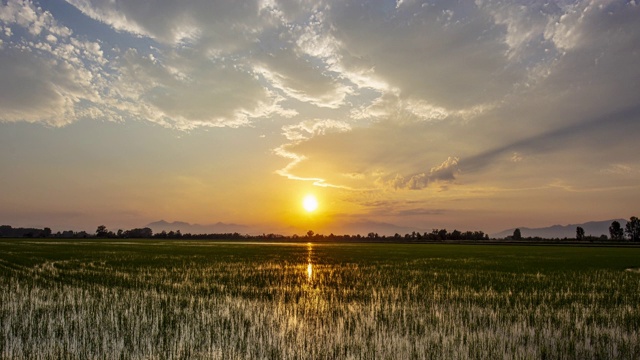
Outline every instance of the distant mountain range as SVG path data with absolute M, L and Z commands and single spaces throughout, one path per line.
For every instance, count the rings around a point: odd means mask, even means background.
M 238 224 L 228 224 L 220 222 L 212 224 L 189 224 L 191 223 L 177 221 L 173 222 L 169 222 L 162 220 L 150 223 L 146 226 L 152 229 L 154 233 L 174 231 L 180 230 L 180 232 L 184 234 L 188 233 L 195 234 L 227 233 L 233 233 L 237 232 L 241 234 L 247 233 L 251 229 L 247 226 Z
M 613 221 L 618 221 L 621 225 L 624 228 L 628 220 L 620 219 L 611 219 L 613 220 L 597 221 L 593 221 L 580 224 L 558 225 L 554 225 L 549 227 L 539 228 L 535 228 L 519 227 L 522 237 L 559 238 L 576 238 L 576 228 L 581 227 L 585 230 L 585 235 L 598 237 L 603 234 L 609 236 L 609 227 Z M 513 233 L 516 228 L 513 228 L 489 235 L 493 238 L 503 238 L 514 235 Z

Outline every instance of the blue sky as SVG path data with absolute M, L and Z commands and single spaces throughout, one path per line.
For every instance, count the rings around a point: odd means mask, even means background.
M 92 230 L 102 223 L 112 229 L 137 227 L 161 219 L 205 224 L 220 222 L 241 224 L 256 232 L 302 233 L 311 228 L 320 233 L 366 232 L 368 226 L 382 231 L 448 229 L 496 231 L 514 226 L 541 226 L 637 216 L 640 176 L 637 136 L 640 124 L 640 7 L 633 1 L 275 1 L 222 2 L 201 0 L 175 1 L 6 1 L 0 7 L 0 168 L 0 222 L 18 226 L 44 226 Z M 319 210 L 305 214 L 300 202 L 310 192 L 318 198 Z

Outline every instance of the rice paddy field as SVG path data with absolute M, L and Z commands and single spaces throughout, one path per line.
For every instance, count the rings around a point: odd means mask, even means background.
M 0 248 L 0 358 L 11 359 L 439 359 L 640 359 L 640 248 L 604 248 L 545 246 L 497 246 L 422 244 L 229 243 L 200 241 L 48 240 L 1 239 Z

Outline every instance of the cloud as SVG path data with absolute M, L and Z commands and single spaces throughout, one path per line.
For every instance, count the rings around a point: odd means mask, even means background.
M 492 109 L 521 101 L 520 109 L 536 106 L 555 95 L 563 102 L 574 101 L 581 96 L 600 101 L 585 103 L 585 113 L 596 106 L 628 105 L 634 101 L 637 55 L 633 50 L 638 41 L 637 8 L 633 3 L 581 1 L 567 4 L 535 2 L 526 7 L 514 2 L 488 1 L 449 3 L 406 1 L 389 7 L 383 2 L 329 2 L 259 1 L 226 3 L 195 0 L 180 2 L 127 2 L 103 0 L 68 0 L 84 14 L 123 33 L 152 40 L 138 43 L 136 49 L 120 48 L 118 42 L 90 44 L 54 19 L 51 13 L 28 2 L 10 0 L 0 10 L 4 33 L 3 49 L 31 49 L 32 62 L 44 64 L 53 55 L 74 63 L 76 72 L 85 69 L 103 77 L 90 87 L 92 112 L 119 119 L 138 117 L 177 127 L 246 125 L 264 117 L 299 115 L 303 105 L 332 109 L 346 109 L 354 120 L 371 119 L 380 120 L 394 116 L 400 121 L 410 118 L 429 121 L 460 117 L 470 120 Z M 23 27 L 29 35 L 12 35 L 10 26 Z M 81 102 L 74 98 L 65 113 L 76 110 Z M 59 85 L 44 79 L 54 89 Z
M 0 9 L 0 20 L 7 26 L 16 25 L 27 30 L 31 36 L 37 36 L 44 32 L 59 36 L 68 37 L 72 32 L 67 28 L 58 24 L 55 20 L 50 12 L 44 11 L 28 1 L 8 0 Z M 11 36 L 12 32 L 10 28 L 6 26 L 5 31 L 5 36 Z
M 602 172 L 606 174 L 617 175 L 626 175 L 638 173 L 639 170 L 628 164 L 614 163 L 615 164 L 611 164 L 606 168 L 601 170 Z
M 311 10 L 298 20 L 290 23 L 282 18 L 271 27 L 260 33 L 258 40 L 259 46 L 252 60 L 255 69 L 275 88 L 282 92 L 288 97 L 305 103 L 309 103 L 320 107 L 337 108 L 343 105 L 346 97 L 354 92 L 350 82 L 342 76 L 341 71 L 334 66 L 337 62 L 336 51 L 339 45 L 334 38 L 328 35 L 327 30 L 328 25 L 323 11 L 317 10 Z
M 456 167 L 461 171 L 445 174 L 457 177 L 457 184 L 481 183 L 503 186 L 510 180 L 513 187 L 545 186 L 554 175 L 580 182 L 606 180 L 590 176 L 611 163 L 611 158 L 634 162 L 628 146 L 636 132 L 640 52 L 636 51 L 640 38 L 639 8 L 631 3 L 582 1 L 569 4 L 535 3 L 530 7 L 509 2 L 483 1 L 476 6 L 446 3 L 443 8 L 403 3 L 396 9 L 373 2 L 357 7 L 347 2 L 331 7 L 332 33 L 338 48 L 340 66 L 354 73 L 365 74 L 389 86 L 372 87 L 371 101 L 358 103 L 349 110 L 353 120 L 372 120 L 366 127 L 355 127 L 348 133 L 317 136 L 291 146 L 289 150 L 311 160 L 296 166 L 294 173 L 309 178 L 323 170 L 323 178 L 337 184 L 348 184 L 352 188 L 373 188 L 375 184 L 396 183 L 398 187 L 422 189 L 429 181 L 430 171 L 424 171 L 424 164 L 437 164 L 453 154 L 459 158 Z M 361 92 L 367 82 L 354 82 Z M 411 42 L 425 34 L 423 42 Z M 480 35 L 482 45 L 473 45 Z M 437 42 L 443 39 L 451 40 L 445 45 Z M 569 168 L 567 160 L 578 165 Z M 448 79 L 438 82 L 436 75 Z
M 37 60 L 21 51 L 5 51 L 0 54 L 0 61 L 3 65 L 0 69 L 0 78 L 2 83 L 7 85 L 0 87 L 0 107 L 2 111 L 0 118 L 5 121 L 27 121 L 31 122 L 44 121 L 51 124 L 62 124 L 66 115 L 73 119 L 74 107 L 74 100 L 72 75 L 65 66 L 54 61 Z M 52 80 L 57 80 L 58 87 L 53 86 Z
M 0 84 L 0 121 L 12 121 L 42 122 L 59 127 L 74 121 L 81 116 L 88 116 L 95 111 L 94 103 L 99 102 L 100 94 L 104 88 L 104 78 L 99 75 L 105 62 L 99 44 L 72 37 L 72 31 L 56 22 L 50 13 L 34 6 L 31 2 L 9 1 L 0 8 L 0 19 L 6 29 L 0 36 L 5 36 L 0 54 Z M 21 32 L 26 31 L 22 39 L 14 39 L 14 31 L 10 30 L 10 26 L 21 28 Z
M 406 177 L 398 174 L 391 180 L 381 181 L 395 189 L 399 189 L 420 190 L 425 188 L 434 182 L 451 182 L 455 180 L 455 174 L 459 171 L 457 166 L 459 161 L 458 157 L 449 157 L 439 165 L 433 167 L 427 172 L 413 174 Z
M 490 16 L 469 2 L 421 3 L 404 4 L 397 8 L 385 7 L 381 2 L 342 2 L 332 7 L 332 19 L 335 25 L 334 35 L 342 45 L 341 54 L 345 68 L 372 68 L 376 74 L 393 88 L 397 88 L 403 97 L 426 100 L 435 106 L 458 110 L 494 101 L 505 96 L 524 75 L 522 71 L 510 66 L 504 28 L 498 27 Z
M 323 135 L 332 132 L 346 132 L 351 130 L 351 126 L 347 123 L 334 120 L 324 119 L 326 120 L 309 120 L 301 122 L 297 124 L 285 126 L 283 128 L 283 134 L 288 140 L 297 141 L 305 140 L 319 135 Z
M 276 171 L 277 174 L 293 180 L 311 181 L 317 186 L 327 187 L 348 188 L 345 186 L 332 183 L 321 177 L 307 177 L 294 174 L 294 170 L 302 163 L 308 159 L 306 156 L 297 153 L 291 150 L 296 145 L 304 141 L 317 136 L 321 136 L 330 133 L 342 133 L 350 131 L 351 127 L 346 123 L 333 120 L 308 120 L 300 123 L 283 127 L 283 135 L 291 142 L 274 149 L 274 153 L 285 158 L 290 159 L 290 162 L 283 168 Z
M 356 126 L 347 131 L 318 132 L 316 136 L 300 136 L 298 141 L 292 142 L 286 147 L 287 151 L 298 155 L 306 160 L 289 169 L 289 173 L 304 178 L 312 178 L 321 177 L 330 183 L 354 189 L 365 190 L 390 188 L 386 184 L 398 175 L 404 176 L 403 183 L 407 182 L 409 178 L 415 175 L 414 181 L 419 181 L 419 174 L 426 172 L 429 180 L 436 180 L 440 174 L 435 169 L 451 156 L 450 147 L 444 146 L 448 132 L 456 130 L 448 127 L 452 124 L 445 121 L 437 122 L 417 122 L 399 123 L 394 120 L 388 120 L 362 126 Z M 426 171 L 425 164 L 431 164 Z M 293 138 L 296 133 L 288 135 Z M 439 177 L 444 181 L 444 176 Z M 433 167 L 433 173 L 429 173 Z
M 260 122 L 282 131 L 283 143 L 273 151 L 290 162 L 276 173 L 288 178 L 353 189 L 388 191 L 389 184 L 398 189 L 427 189 L 436 182 L 454 187 L 477 183 L 499 186 L 505 178 L 523 185 L 548 184 L 551 171 L 571 178 L 565 164 L 555 164 L 562 158 L 584 163 L 581 173 L 598 173 L 612 163 L 635 163 L 627 149 L 636 128 L 640 64 L 640 6 L 621 1 L 529 2 L 483 0 L 474 2 L 385 1 L 279 1 L 217 2 L 190 0 L 178 3 L 95 0 L 67 0 L 88 17 L 117 30 L 93 42 L 90 29 L 61 25 L 51 13 L 30 2 L 10 0 L 0 6 L 0 54 L 2 87 L 0 91 L 0 116 L 3 121 L 30 121 L 62 126 L 84 117 L 117 120 L 142 119 L 182 130 L 208 126 L 255 126 Z M 545 172 L 533 169 L 544 164 Z
M 3 84 L 11 84 L 0 89 L 1 120 L 39 122 L 57 126 L 69 124 L 81 118 L 103 118 L 119 121 L 136 118 L 155 122 L 168 127 L 187 129 L 203 126 L 241 126 L 250 124 L 253 120 L 277 115 L 286 118 L 297 114 L 296 110 L 282 108 L 283 97 L 264 85 L 250 63 L 242 62 L 235 58 L 216 58 L 214 49 L 202 42 L 193 46 L 184 46 L 177 34 L 189 24 L 184 23 L 162 33 L 162 27 L 150 27 L 148 32 L 158 31 L 156 39 L 163 41 L 172 35 L 178 43 L 162 48 L 138 48 L 120 49 L 116 43 L 105 51 L 103 44 L 86 40 L 82 35 L 74 35 L 70 29 L 58 23 L 51 13 L 29 2 L 12 0 L 0 7 L 0 16 L 3 26 L 1 79 Z M 121 11 L 128 10 L 143 17 L 143 10 L 132 4 L 121 4 L 124 8 L 111 8 L 112 2 L 101 3 L 95 8 L 87 1 L 74 2 L 82 10 L 120 30 L 143 35 L 142 27 Z M 17 34 L 9 26 L 18 26 L 28 31 Z M 244 11 L 229 8 L 230 12 L 240 14 Z M 189 7 L 190 12 L 198 10 Z
M 195 0 L 177 2 L 165 1 L 142 2 L 132 1 L 88 0 L 68 0 L 67 2 L 82 11 L 85 15 L 109 25 L 117 30 L 127 32 L 139 36 L 149 37 L 159 42 L 174 45 L 186 44 L 196 42 L 205 44 L 216 51 L 229 52 L 247 45 L 264 23 L 259 16 L 259 1 L 252 1 L 234 2 Z
M 620 111 L 595 117 L 583 122 L 573 124 L 521 139 L 502 145 L 463 159 L 459 164 L 462 171 L 476 171 L 495 162 L 497 158 L 507 154 L 525 150 L 530 152 L 541 153 L 555 152 L 560 149 L 569 147 L 579 147 L 588 149 L 592 143 L 602 146 L 607 145 L 614 146 L 619 143 L 618 139 L 622 137 L 623 133 L 639 127 L 637 119 L 640 118 L 640 103 L 639 105 Z
M 167 54 L 160 60 L 152 56 L 140 54 L 131 48 L 119 58 L 118 68 L 119 76 L 115 86 L 119 93 L 128 103 L 127 110 L 141 117 L 150 117 L 158 122 L 162 122 L 179 127 L 214 126 L 241 126 L 249 123 L 251 118 L 268 116 L 274 113 L 289 116 L 287 112 L 278 106 L 280 99 L 255 81 L 254 74 L 241 66 L 230 63 L 214 63 L 195 52 L 174 52 Z

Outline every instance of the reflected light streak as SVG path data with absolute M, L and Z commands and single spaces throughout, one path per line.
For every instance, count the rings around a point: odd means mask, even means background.
M 308 256 L 307 275 L 307 281 L 311 282 L 312 281 L 313 273 L 313 267 L 311 259 L 312 251 L 312 245 L 311 243 L 307 243 L 308 252 Z

